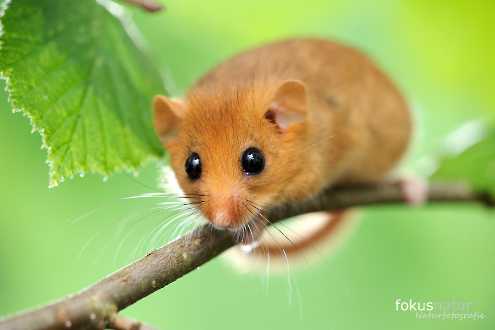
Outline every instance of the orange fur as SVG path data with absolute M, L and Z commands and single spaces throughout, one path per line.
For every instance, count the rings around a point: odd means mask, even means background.
M 182 190 L 189 194 L 202 194 L 204 202 L 198 206 L 207 219 L 218 226 L 235 229 L 253 220 L 253 210 L 245 206 L 247 199 L 264 209 L 288 202 L 299 203 L 314 196 L 328 186 L 338 183 L 376 181 L 388 174 L 401 157 L 407 148 L 411 133 L 411 118 L 404 99 L 389 78 L 364 55 L 355 49 L 322 39 L 293 39 L 269 44 L 240 54 L 224 62 L 202 77 L 187 93 L 183 104 L 161 97 L 155 98 L 155 127 L 171 157 L 171 164 Z M 248 177 L 241 171 L 240 159 L 244 149 L 254 146 L 263 151 L 266 161 L 265 169 L 258 175 Z M 184 169 L 185 161 L 192 151 L 201 156 L 202 174 L 198 181 L 190 181 Z M 281 117 L 288 121 L 287 127 L 277 124 Z

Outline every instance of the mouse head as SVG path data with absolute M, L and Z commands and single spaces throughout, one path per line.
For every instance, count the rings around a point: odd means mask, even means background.
M 184 101 L 157 95 L 154 100 L 154 124 L 156 132 L 171 156 L 171 164 L 179 184 L 185 195 L 197 201 L 197 206 L 206 218 L 217 227 L 235 230 L 252 221 L 261 222 L 260 209 L 285 201 L 286 192 L 290 190 L 291 182 L 305 171 L 304 141 L 306 128 L 307 106 L 306 88 L 301 81 L 289 80 L 270 84 L 231 87 L 227 89 L 197 87 L 190 92 Z

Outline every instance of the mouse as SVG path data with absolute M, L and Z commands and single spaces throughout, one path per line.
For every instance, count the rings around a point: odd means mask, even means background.
M 241 52 L 217 65 L 197 80 L 181 99 L 158 95 L 153 100 L 154 124 L 155 132 L 169 155 L 173 178 L 184 195 L 191 200 L 209 224 L 218 229 L 229 230 L 239 234 L 239 242 L 251 246 L 250 252 L 271 249 L 269 242 L 263 246 L 257 242 L 270 222 L 264 215 L 265 210 L 289 203 L 294 204 L 302 203 L 316 196 L 324 190 L 338 185 L 374 183 L 384 179 L 393 171 L 406 152 L 410 143 L 413 126 L 410 110 L 404 97 L 395 83 L 363 52 L 342 43 L 321 38 L 294 38 L 273 42 Z M 337 232 L 335 228 L 345 221 L 345 212 L 330 212 L 319 227 L 304 235 L 304 224 L 299 226 L 297 239 L 278 247 L 294 253 L 309 250 L 319 241 L 328 239 Z

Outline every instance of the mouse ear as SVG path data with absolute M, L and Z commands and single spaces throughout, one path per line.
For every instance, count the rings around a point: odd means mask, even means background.
M 307 110 L 307 97 L 306 88 L 303 82 L 296 80 L 287 80 L 280 84 L 276 90 L 268 109 L 265 113 L 264 117 L 276 125 L 282 131 L 286 131 L 291 125 L 304 122 Z
M 183 116 L 184 112 L 184 104 L 182 100 L 168 98 L 164 96 L 158 95 L 153 98 L 154 118 L 154 125 L 155 131 L 163 144 L 175 136 L 178 124 Z

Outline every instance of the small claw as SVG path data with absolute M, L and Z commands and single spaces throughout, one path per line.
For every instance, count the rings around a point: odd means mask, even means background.
M 252 242 L 245 244 L 244 243 L 240 245 L 240 248 L 243 253 L 248 254 L 252 253 L 260 244 L 260 241 L 252 241 Z
M 428 185 L 427 181 L 421 178 L 415 177 L 413 178 L 409 178 L 401 179 L 399 183 L 403 194 L 404 199 L 407 204 L 411 206 L 419 206 L 423 205 L 427 201 L 428 193 Z
M 250 228 L 247 233 L 242 239 L 240 242 L 240 247 L 243 252 L 247 254 L 248 254 L 255 250 L 260 244 L 260 240 L 265 228 L 265 226 L 260 223 L 258 223 L 254 225 L 249 227 Z

